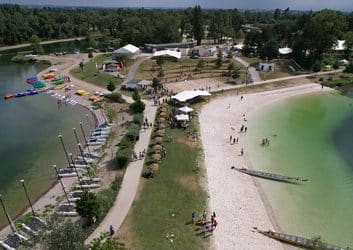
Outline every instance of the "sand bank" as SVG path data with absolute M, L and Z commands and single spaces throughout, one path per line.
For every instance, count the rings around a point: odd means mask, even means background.
M 261 189 L 252 177 L 231 169 L 231 166 L 251 168 L 245 148 L 246 133 L 239 133 L 241 126 L 246 124 L 243 113 L 246 119 L 251 119 L 251 114 L 269 104 L 289 97 L 303 94 L 331 90 L 327 88 L 322 89 L 319 84 L 306 84 L 304 85 L 243 95 L 243 100 L 237 95 L 216 98 L 202 108 L 200 115 L 201 133 L 202 141 L 205 154 L 205 163 L 207 171 L 210 200 L 209 205 L 211 210 L 216 212 L 219 224 L 214 233 L 214 241 L 216 249 L 268 249 L 272 250 L 283 249 L 283 245 L 276 241 L 272 240 L 252 231 L 252 227 L 258 227 L 262 229 L 279 229 L 271 210 L 270 205 L 266 201 Z M 229 143 L 230 136 L 239 138 L 239 142 L 233 145 Z M 244 147 L 244 156 L 239 154 Z

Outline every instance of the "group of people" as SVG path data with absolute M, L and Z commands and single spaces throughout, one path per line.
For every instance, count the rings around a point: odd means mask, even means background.
M 242 125 L 240 129 L 240 132 L 247 132 L 247 127 L 243 125 Z
M 261 144 L 263 146 L 269 146 L 270 144 L 270 142 L 268 138 L 263 138 Z
M 132 157 L 134 161 L 143 159 L 146 153 L 146 152 L 145 148 L 142 152 L 141 150 L 137 156 L 137 154 L 134 150 L 133 153 Z
M 233 137 L 231 134 L 229 141 L 230 144 L 233 144 L 238 143 L 239 139 L 239 137 Z
M 210 219 L 212 220 L 208 221 L 207 218 L 207 214 L 205 210 L 204 209 L 201 220 L 197 221 L 196 220 L 196 214 L 194 210 L 192 213 L 191 220 L 192 224 L 196 224 L 204 227 L 204 232 L 211 231 L 209 232 L 213 233 L 213 230 L 217 227 L 218 223 L 216 219 L 216 214 L 214 211 L 212 214 Z

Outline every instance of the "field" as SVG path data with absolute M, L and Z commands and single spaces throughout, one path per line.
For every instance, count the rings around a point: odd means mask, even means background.
M 192 125 L 187 130 L 175 129 L 166 129 L 166 136 L 173 136 L 172 142 L 164 142 L 164 144 L 167 154 L 162 160 L 159 168 L 156 172 L 156 177 L 152 179 L 146 179 L 142 178 L 140 182 L 139 191 L 127 218 L 118 233 L 118 237 L 131 249 L 204 249 L 209 241 L 207 237 L 200 233 L 194 225 L 190 224 L 192 210 L 196 212 L 198 219 L 206 206 L 207 195 L 202 182 L 206 179 L 205 178 L 202 167 L 198 168 L 198 161 L 202 162 L 201 148 L 198 142 L 194 142 L 186 136 L 186 132 L 193 131 L 197 126 L 197 122 L 195 117 Z M 150 171 L 146 165 L 143 171 Z M 151 161 L 148 156 L 146 162 Z M 172 233 L 175 237 L 171 238 Z
M 151 59 L 146 61 L 142 63 L 138 69 L 136 77 L 138 79 L 146 79 L 151 80 L 159 74 L 161 67 L 162 69 L 164 74 L 161 78 L 161 83 L 175 82 L 187 80 L 192 80 L 206 78 L 216 78 L 224 82 L 230 82 L 234 80 L 230 77 L 226 77 L 225 74 L 229 71 L 228 66 L 230 62 L 234 62 L 236 68 L 240 69 L 240 77 L 235 81 L 245 81 L 246 75 L 245 69 L 237 62 L 231 59 L 223 58 L 223 65 L 217 69 L 215 65 L 216 58 L 206 58 L 202 59 L 204 62 L 204 67 L 197 71 L 197 66 L 199 59 L 180 58 L 177 62 L 169 61 L 165 61 L 162 67 L 158 66 L 155 60 Z
M 98 72 L 96 68 L 96 64 L 98 65 L 102 64 L 103 61 L 108 60 L 106 59 L 111 60 L 111 56 L 109 55 L 99 55 L 94 58 L 84 65 L 84 66 L 82 71 L 79 67 L 73 69 L 70 73 L 77 78 L 90 83 L 104 87 L 106 87 L 109 81 L 111 81 L 118 85 L 122 82 L 122 80 L 108 73 L 101 71 Z

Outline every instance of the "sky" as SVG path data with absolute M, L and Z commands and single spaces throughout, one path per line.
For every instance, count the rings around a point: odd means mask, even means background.
M 284 9 L 288 7 L 293 10 L 318 10 L 326 8 L 335 9 L 345 11 L 353 11 L 353 0 L 0 0 L 0 3 L 8 3 L 24 5 L 45 5 L 68 6 L 88 6 L 111 7 L 152 7 L 181 8 L 199 5 L 203 8 L 219 8 L 230 9 L 234 8 L 243 9 L 275 9 L 277 8 Z

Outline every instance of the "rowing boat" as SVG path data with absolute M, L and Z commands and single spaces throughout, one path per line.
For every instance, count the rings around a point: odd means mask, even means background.
M 265 172 L 254 170 L 243 168 L 238 168 L 232 167 L 232 169 L 235 169 L 239 171 L 240 172 L 254 176 L 263 178 L 277 181 L 288 182 L 290 183 L 302 181 L 302 182 L 307 181 L 307 179 L 300 177 L 293 177 L 285 176 L 277 174 Z
M 310 249 L 334 250 L 347 250 L 348 248 L 347 249 L 334 245 L 323 242 L 318 242 L 315 240 L 297 236 L 277 232 L 270 230 L 267 231 L 258 229 L 257 227 L 253 227 L 256 231 L 266 236 L 292 245 Z

